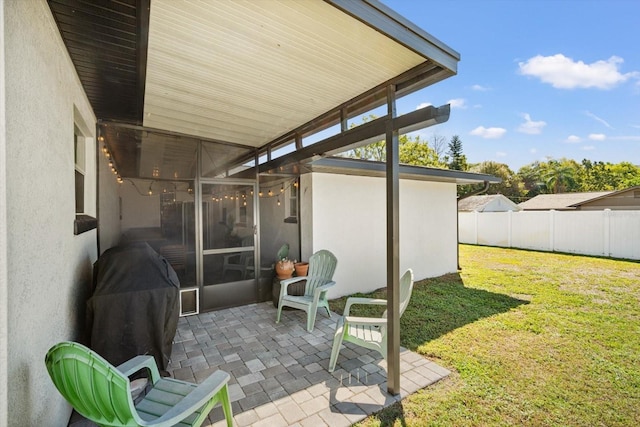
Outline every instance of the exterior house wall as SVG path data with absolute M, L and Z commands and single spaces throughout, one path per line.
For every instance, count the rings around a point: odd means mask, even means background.
M 306 260 L 312 253 L 321 249 L 328 249 L 336 255 L 338 264 L 334 278 L 337 284 L 329 293 L 330 299 L 357 292 L 367 292 L 386 286 L 386 195 L 385 178 L 317 173 L 303 175 L 301 190 L 302 196 L 302 258 Z M 412 267 L 416 280 L 457 271 L 456 212 L 456 184 L 408 180 L 400 180 L 400 272 Z
M 264 197 L 259 199 L 260 207 L 260 245 L 262 264 L 267 265 L 275 260 L 277 252 L 283 244 L 288 243 L 290 247 L 289 257 L 292 259 L 299 258 L 300 251 L 299 244 L 299 234 L 298 223 L 284 223 L 286 217 L 285 208 L 285 203 L 281 200 L 280 206 L 277 206 L 277 197 Z
M 85 176 L 85 213 L 96 217 L 95 167 L 95 117 L 81 86 L 45 0 L 6 0 L 2 3 L 4 44 L 4 88 L 6 153 L 6 205 L 6 248 L 7 296 L 0 301 L 2 316 L 7 316 L 7 331 L 1 347 L 6 347 L 6 373 L 0 376 L 3 387 L 9 390 L 0 415 L 0 424 L 12 426 L 66 426 L 71 410 L 50 381 L 43 362 L 47 349 L 61 340 L 79 340 L 84 327 L 84 309 L 92 278 L 92 264 L 97 258 L 97 233 L 96 229 L 74 236 L 75 203 L 74 178 L 74 120 L 82 120 L 81 126 L 87 133 Z
M 627 191 L 616 193 L 606 197 L 583 203 L 577 208 L 581 210 L 601 210 L 605 209 L 616 210 L 640 210 L 640 190 L 636 189 Z
M 5 40 L 4 36 L 5 30 L 4 10 L 5 4 L 4 0 L 0 0 L 0 426 L 8 425 L 7 415 L 8 411 L 7 401 L 8 397 L 8 385 L 6 379 L 8 375 L 8 299 L 7 249 L 7 182 L 8 178 L 7 171 L 6 145 L 5 96 L 6 91 L 5 82 L 5 56 L 4 52 Z
M 157 191 L 153 195 L 141 194 L 148 187 L 148 183 L 140 180 L 127 180 L 119 187 L 119 193 L 123 200 L 121 225 L 122 233 L 133 228 L 159 228 L 161 225 L 160 210 L 160 196 Z
M 120 185 L 116 182 L 116 177 L 112 172 L 108 165 L 108 161 L 104 155 L 98 155 L 98 191 L 99 195 L 98 200 L 98 228 L 99 246 L 100 254 L 119 243 L 121 233 L 120 222 L 120 200 L 118 192 Z M 99 143 L 96 149 L 100 150 L 101 147 Z

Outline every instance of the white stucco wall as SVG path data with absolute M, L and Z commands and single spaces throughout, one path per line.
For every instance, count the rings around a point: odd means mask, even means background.
M 10 426 L 66 426 L 71 409 L 58 393 L 49 378 L 44 363 L 44 357 L 49 347 L 62 340 L 79 339 L 84 327 L 84 308 L 90 285 L 92 264 L 97 258 L 96 229 L 76 236 L 73 232 L 75 213 L 74 170 L 74 106 L 89 132 L 95 132 L 95 118 L 77 77 L 45 0 L 5 0 L 3 22 L 4 39 L 6 150 L 7 268 L 8 286 L 6 309 L 8 319 L 6 376 L 0 378 L 8 388 L 6 424 Z M 95 144 L 87 144 L 85 194 L 85 213 L 96 216 L 95 171 Z
M 120 224 L 120 204 L 118 191 L 120 186 L 125 184 L 118 184 L 115 176 L 109 167 L 107 158 L 102 154 L 98 154 L 98 178 L 99 182 L 98 189 L 98 204 L 99 208 L 98 213 L 98 231 L 100 252 L 102 253 L 109 248 L 118 244 L 121 235 Z M 98 142 L 97 149 L 101 153 L 101 146 Z
M 290 244 L 290 259 L 298 259 L 300 253 L 297 223 L 285 223 L 284 220 L 286 216 L 284 203 L 282 198 L 280 206 L 277 206 L 277 197 L 264 197 L 259 199 L 260 207 L 260 231 L 261 257 L 263 265 L 274 261 L 278 250 L 285 243 Z
M 7 221 L 6 214 L 7 210 L 6 185 L 7 181 L 6 164 L 6 144 L 5 107 L 5 76 L 4 33 L 5 29 L 4 20 L 4 12 L 5 0 L 0 0 L 0 426 L 5 426 L 9 423 L 7 417 L 8 409 L 7 405 L 8 391 L 8 385 L 6 380 L 8 373 L 7 365 L 8 361 L 8 292 L 7 267 Z
M 338 266 L 334 277 L 337 284 L 329 293 L 330 299 L 356 292 L 367 292 L 386 286 L 386 199 L 385 178 L 380 178 L 314 173 L 303 176 L 302 184 L 303 202 L 307 196 L 312 199 L 311 204 L 303 203 L 301 240 L 304 260 L 312 253 L 321 249 L 330 249 L 338 259 Z M 456 184 L 401 180 L 400 185 L 400 272 L 412 267 L 416 280 L 457 271 L 456 200 Z M 306 210 L 311 205 L 312 213 Z
M 121 229 L 123 233 L 132 228 L 146 227 L 161 227 L 160 208 L 160 196 L 157 191 L 151 195 L 145 194 L 149 187 L 149 180 L 127 179 L 119 188 L 119 193 L 122 200 L 122 210 Z

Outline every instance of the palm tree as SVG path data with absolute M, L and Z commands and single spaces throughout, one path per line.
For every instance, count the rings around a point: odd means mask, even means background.
M 546 164 L 542 174 L 542 178 L 546 185 L 548 190 L 552 190 L 553 193 L 567 192 L 576 187 L 576 169 L 570 162 L 563 158 L 561 161 L 551 159 Z

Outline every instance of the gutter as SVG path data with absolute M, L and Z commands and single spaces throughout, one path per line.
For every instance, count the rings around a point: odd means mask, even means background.
M 456 206 L 456 244 L 457 264 L 457 268 L 459 272 L 461 269 L 459 259 L 459 243 L 460 245 L 459 238 L 459 213 L 458 202 L 463 199 L 483 193 L 487 191 L 490 185 L 489 181 L 485 180 L 484 183 L 483 188 L 477 191 L 468 194 L 463 197 L 457 199 Z

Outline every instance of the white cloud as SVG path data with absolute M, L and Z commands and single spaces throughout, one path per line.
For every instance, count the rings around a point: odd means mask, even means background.
M 536 148 L 532 148 L 528 151 L 532 154 L 538 153 L 537 152 L 538 150 Z
M 548 124 L 543 121 L 532 121 L 530 116 L 527 112 L 521 115 L 526 121 L 520 125 L 517 130 L 522 133 L 534 135 L 541 133 L 543 128 Z
M 456 99 L 451 99 L 446 103 L 450 104 L 451 108 L 467 109 L 466 100 L 462 98 L 458 98 Z
M 632 78 L 640 78 L 640 72 L 621 73 L 618 68 L 624 62 L 622 58 L 613 56 L 606 60 L 600 60 L 588 65 L 582 61 L 576 61 L 561 54 L 550 56 L 544 56 L 538 55 L 527 60 L 519 63 L 519 70 L 521 74 L 539 78 L 542 82 L 551 84 L 554 88 L 563 89 L 587 88 L 610 89 Z
M 606 135 L 604 134 L 589 134 L 588 137 L 588 139 L 596 141 L 603 141 L 606 139 Z
M 631 124 L 630 126 L 634 128 L 640 129 L 640 125 Z
M 434 105 L 433 104 L 426 102 L 419 104 L 416 108 L 416 110 L 430 106 Z
M 613 129 L 613 128 L 608 122 L 592 113 L 588 111 L 585 111 L 585 114 L 589 117 L 599 122 L 608 128 Z
M 500 152 L 496 152 L 496 156 L 499 157 L 506 157 L 508 153 L 504 152 L 498 151 Z
M 487 128 L 480 126 L 470 132 L 471 135 L 479 136 L 486 139 L 496 139 L 502 137 L 507 131 L 503 128 L 493 127 Z
M 615 137 L 608 137 L 607 139 L 611 140 L 626 141 L 640 141 L 640 136 L 617 136 Z
M 490 90 L 488 87 L 477 84 L 474 84 L 471 88 L 472 90 L 477 91 L 486 91 Z
M 565 141 L 565 142 L 570 143 L 578 143 L 582 141 L 582 140 L 583 139 L 578 136 L 574 135 L 570 135 Z
M 590 151 L 595 150 L 596 147 L 594 146 L 583 146 L 582 149 L 586 151 Z

